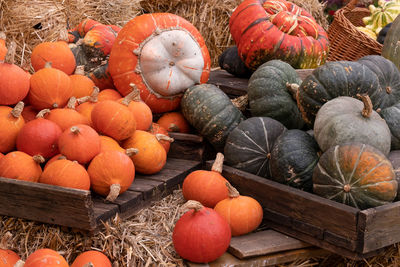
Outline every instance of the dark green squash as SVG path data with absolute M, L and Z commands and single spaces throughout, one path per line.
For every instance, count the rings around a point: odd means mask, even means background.
M 226 164 L 238 169 L 267 178 L 271 178 L 271 172 L 269 164 L 271 150 L 277 137 L 287 130 L 286 129 L 283 124 L 269 117 L 252 117 L 241 122 L 228 136 L 224 150 L 225 160 Z
M 385 37 L 384 43 L 382 49 L 381 55 L 386 58 L 390 60 L 400 69 L 400 20 L 400 16 L 397 16 L 388 30 L 388 31 Z
M 400 198 L 400 159 L 400 150 L 393 150 L 389 153 L 388 158 L 392 165 L 395 175 L 396 180 L 398 183 L 398 189 L 397 193 L 396 200 L 399 200 Z
M 296 87 L 301 84 L 301 80 L 298 76 L 294 68 L 287 63 L 280 60 L 271 60 L 261 65 L 252 75 L 249 80 L 248 87 L 248 95 L 250 110 L 252 116 L 269 117 L 279 121 L 289 129 L 297 128 L 298 129 L 302 128 L 304 124 L 295 99 L 293 95 L 293 87 Z
M 392 106 L 384 109 L 380 112 L 381 117 L 385 120 L 390 130 L 391 134 L 391 150 L 399 150 L 400 148 L 400 103 L 397 104 Z
M 393 23 L 389 23 L 385 25 L 386 26 L 382 28 L 379 32 L 377 37 L 377 41 L 381 44 L 384 44 L 385 39 L 389 29 L 390 29 L 390 28 L 392 24 Z
M 218 60 L 220 68 L 237 77 L 249 78 L 253 72 L 248 68 L 246 66 L 239 56 L 237 46 L 231 46 L 224 50 L 222 54 L 220 55 Z
M 313 170 L 317 163 L 319 158 L 318 151 L 319 153 L 319 148 L 314 138 L 306 132 L 298 129 L 291 129 L 280 135 L 275 141 L 271 154 L 270 165 L 272 174 L 271 179 L 284 184 L 310 192 L 312 191 L 312 176 Z
M 214 85 L 210 84 L 201 84 L 190 87 L 186 90 L 181 101 L 181 110 L 184 116 L 193 127 L 212 144 L 217 151 L 222 151 L 224 147 L 227 136 L 241 121 L 245 119 L 243 115 L 224 92 Z
M 321 155 L 318 163 L 313 172 L 313 192 L 317 195 L 361 209 L 365 209 L 382 205 L 392 202 L 396 197 L 398 185 L 391 163 L 383 153 L 371 146 L 365 144 L 355 143 L 334 146 Z

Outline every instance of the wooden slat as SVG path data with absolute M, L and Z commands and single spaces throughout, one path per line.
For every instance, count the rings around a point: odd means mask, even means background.
M 273 230 L 267 230 L 236 237 L 232 237 L 228 251 L 233 255 L 240 259 L 270 254 L 272 253 L 285 251 L 290 250 L 303 248 L 313 246 L 309 244 L 283 234 Z
M 399 224 L 400 220 L 400 202 L 393 202 L 395 203 L 388 204 L 374 208 L 368 209 L 361 211 L 359 215 L 360 239 L 365 242 L 360 246 L 359 251 L 363 253 L 367 253 L 376 249 L 400 242 L 400 228 Z
M 94 214 L 96 219 L 97 227 L 100 226 L 102 221 L 104 222 L 115 216 L 119 211 L 119 208 L 117 204 L 106 202 L 105 201 L 104 197 L 101 197 L 95 194 L 92 194 L 93 208 Z
M 72 189 L 44 184 L 28 182 L 0 177 L 0 214 L 5 215 L 33 220 L 46 223 L 56 224 L 84 230 L 91 230 L 95 228 L 95 221 L 90 192 L 85 190 Z
M 125 191 L 125 192 L 118 196 L 118 197 L 113 203 L 117 204 L 119 207 L 119 212 L 121 215 L 126 213 L 130 213 L 130 210 L 135 210 L 136 208 L 135 207 L 140 205 L 143 201 L 143 197 L 141 192 L 127 191 Z
M 146 200 L 150 199 L 154 197 L 165 189 L 164 186 L 165 186 L 164 182 L 141 178 L 139 177 L 135 177 L 134 181 L 128 190 L 137 192 L 141 192 L 144 200 Z
M 210 76 L 208 82 L 209 84 L 213 84 L 217 86 L 228 95 L 233 97 L 242 95 L 247 94 L 247 89 L 248 79 L 240 78 L 236 77 L 231 74 L 230 74 L 224 70 L 215 70 L 211 72 L 210 71 Z
M 189 134 L 174 132 L 170 132 L 169 135 L 172 139 L 173 137 L 175 141 L 187 141 L 191 143 L 196 143 L 200 144 L 204 142 L 204 138 L 202 136 L 193 134 Z

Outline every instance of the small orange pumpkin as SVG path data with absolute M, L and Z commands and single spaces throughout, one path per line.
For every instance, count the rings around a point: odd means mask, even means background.
M 64 159 L 68 159 L 65 156 L 61 154 L 58 154 L 54 156 L 47 161 L 43 169 L 44 169 L 53 162 L 57 160 Z
M 24 118 L 20 115 L 24 107 L 24 102 L 20 102 L 13 108 L 6 106 L 0 106 L 0 152 L 5 153 L 9 152 L 15 148 L 16 144 L 17 137 L 19 132 L 25 124 Z
M 42 156 L 38 155 L 32 156 L 20 151 L 14 151 L 7 154 L 0 159 L 0 177 L 4 177 L 14 179 L 27 181 L 34 182 L 38 182 L 39 178 L 42 173 L 42 169 L 40 164 L 45 162 L 45 160 Z
M 70 267 L 82 267 L 86 266 L 103 267 L 110 267 L 112 266 L 111 262 L 106 255 L 101 252 L 93 250 L 89 250 L 91 251 L 87 251 L 83 252 L 77 256 Z
M 165 113 L 158 119 L 157 123 L 166 129 L 167 131 L 172 132 L 189 133 L 190 131 L 190 125 L 181 112 L 167 112 L 169 113 Z
M 96 25 L 89 30 L 85 35 L 83 39 L 83 44 L 84 48 L 87 52 L 86 53 L 93 56 L 98 56 L 102 57 L 107 56 L 110 52 L 112 46 L 119 31 L 120 30 L 116 31 L 111 27 L 107 25 Z
M 87 18 L 81 21 L 76 28 L 76 31 L 79 33 L 80 37 L 84 37 L 88 31 L 92 29 L 94 27 L 100 25 L 102 25 L 103 24 L 95 20 Z
M 90 178 L 92 190 L 100 195 L 105 196 L 107 201 L 114 201 L 118 196 L 129 188 L 135 177 L 135 167 L 128 155 L 119 151 L 104 151 L 93 158 L 88 167 L 88 171 Z M 131 151 L 134 153 L 137 151 Z
M 94 107 L 97 104 L 98 100 L 99 88 L 95 87 L 91 96 L 88 96 L 77 99 L 77 102 L 78 106 L 76 106 L 76 110 L 83 115 L 89 120 L 89 125 L 92 126 L 93 126 L 92 120 L 91 118 L 91 114 Z
M 186 200 L 195 200 L 200 202 L 205 206 L 210 208 L 214 208 L 217 203 L 222 200 L 228 198 L 228 189 L 226 185 L 228 181 L 221 175 L 223 166 L 224 156 L 221 152 L 217 153 L 215 161 L 210 171 L 204 170 L 197 170 L 189 174 L 184 180 L 182 187 L 182 191 L 183 195 Z
M 29 255 L 25 262 L 24 267 L 42 267 L 46 266 L 50 267 L 69 267 L 69 266 L 67 262 L 64 257 L 63 257 L 56 251 L 51 249 L 45 248 L 43 249 L 39 249 Z
M 0 249 L 0 266 L 5 267 L 14 267 L 14 266 L 20 259 L 19 255 L 13 251 L 8 249 Z
M 122 148 L 116 140 L 108 136 L 101 135 L 100 138 L 101 148 L 101 152 L 110 151 L 119 151 L 123 153 L 125 153 L 125 149 Z
M 166 151 L 166 153 L 168 153 L 170 148 L 171 143 L 175 140 L 169 136 L 168 131 L 163 127 L 156 123 L 152 123 L 152 124 L 149 130 L 148 131 L 149 133 L 154 134 Z
M 92 95 L 93 90 L 95 85 L 94 83 L 89 77 L 85 76 L 84 66 L 77 66 L 75 71 L 74 74 L 73 74 L 69 76 L 71 80 L 71 85 L 74 97 L 79 98 Z
M 104 89 L 103 91 L 102 89 L 98 95 L 98 101 L 111 100 L 117 101 L 118 100 L 122 97 L 119 92 L 113 89 Z

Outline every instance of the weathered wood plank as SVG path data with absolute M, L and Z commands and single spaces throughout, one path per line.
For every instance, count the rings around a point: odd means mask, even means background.
M 136 177 L 134 181 L 128 190 L 137 192 L 141 192 L 144 200 L 146 200 L 150 199 L 154 197 L 165 189 L 165 185 L 164 182 L 147 179 L 140 178 Z
M 125 192 L 118 196 L 118 197 L 113 203 L 117 204 L 119 207 L 119 213 L 123 214 L 129 212 L 129 210 L 134 210 L 136 206 L 139 206 L 144 200 L 141 192 L 127 191 L 125 191 Z
M 309 244 L 283 234 L 273 230 L 267 230 L 236 237 L 232 237 L 228 251 L 233 255 L 240 259 L 270 254 L 272 253 L 285 251 L 290 250 L 303 248 L 313 246 Z
M 235 97 L 236 96 L 240 96 L 246 94 L 247 94 L 247 89 L 248 79 L 236 77 L 229 73 L 224 70 L 219 69 L 221 70 L 215 70 L 210 72 L 210 76 L 208 82 L 209 84 L 213 84 L 217 86 L 228 95 Z
M 28 219 L 46 223 L 54 224 L 87 230 L 91 230 L 95 228 L 95 222 L 90 192 L 85 190 L 79 190 L 44 184 L 28 182 L 0 177 L 0 214 L 10 216 Z
M 192 143 L 196 143 L 200 144 L 204 142 L 204 138 L 203 137 L 199 135 L 182 133 L 174 132 L 170 132 L 169 135 L 172 139 L 173 137 L 175 141 L 186 141 Z
M 97 227 L 101 226 L 103 221 L 104 222 L 115 216 L 119 211 L 119 207 L 117 204 L 106 202 L 108 203 L 106 203 L 104 198 L 99 196 L 95 194 L 92 195 L 93 207 L 94 215 L 96 219 Z

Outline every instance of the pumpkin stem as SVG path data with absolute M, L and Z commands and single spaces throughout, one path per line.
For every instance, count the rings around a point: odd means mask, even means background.
M 349 184 L 345 184 L 347 185 L 344 185 L 343 190 L 347 193 L 351 191 L 351 186 Z
M 5 250 L 9 249 L 9 246 L 8 245 L 11 240 L 12 236 L 11 232 L 7 231 L 3 236 L 1 240 L 0 241 L 0 249 L 4 249 Z
M 21 101 L 17 103 L 11 112 L 12 116 L 16 118 L 19 118 L 21 116 L 24 106 L 24 102 Z
M 362 111 L 362 116 L 366 118 L 369 118 L 372 112 L 372 103 L 370 97 L 366 94 L 360 95 L 362 94 L 357 94 L 357 97 L 361 98 L 362 101 L 364 105 L 364 107 Z
M 77 66 L 74 73 L 76 75 L 85 75 L 84 67 L 86 66 L 83 65 L 79 65 L 81 66 Z
M 199 202 L 195 200 L 188 200 L 184 205 L 183 204 L 181 208 L 183 211 L 187 211 L 193 209 L 194 209 L 195 212 L 200 211 L 204 206 Z
M 130 157 L 139 153 L 139 149 L 135 148 L 129 148 L 125 150 L 125 154 Z
M 121 103 L 127 106 L 128 106 L 130 102 L 134 100 L 135 94 L 135 92 L 133 91 L 131 92 L 123 98 L 122 102 Z
M 70 98 L 67 104 L 67 108 L 71 109 L 75 109 L 75 108 L 77 101 L 76 96 L 75 98 L 74 96 Z
M 173 141 L 174 143 L 174 139 L 166 135 L 162 134 L 157 134 L 155 135 L 158 141 L 167 141 L 172 143 Z
M 286 85 L 286 87 L 291 94 L 294 100 L 296 100 L 297 93 L 299 86 L 298 84 L 292 83 L 287 82 Z
M 52 62 L 48 61 L 50 62 L 46 62 L 44 66 L 44 68 L 52 68 Z
M 4 32 L 0 32 L 0 40 L 4 40 L 5 42 L 6 38 L 6 34 Z
M 93 88 L 93 92 L 92 92 L 91 96 L 85 96 L 77 99 L 77 103 L 80 104 L 84 103 L 88 101 L 94 103 L 98 101 L 98 95 L 100 91 L 98 87 L 94 86 Z
M 71 132 L 75 134 L 79 134 L 80 132 L 80 131 L 79 127 L 75 126 L 72 126 L 70 129 Z
M 226 182 L 226 185 L 228 189 L 228 196 L 231 198 L 236 198 L 240 196 L 240 194 L 236 188 L 232 186 L 229 182 Z
M 4 63 L 10 64 L 14 64 L 15 60 L 16 48 L 17 46 L 15 42 L 13 41 L 12 41 L 9 46 L 4 60 Z
M 247 95 L 240 96 L 231 100 L 232 104 L 236 107 L 241 111 L 244 112 L 248 104 L 248 95 L 246 94 Z
M 35 155 L 34 154 L 33 159 L 37 164 L 41 164 L 45 162 L 45 158 L 41 155 L 37 154 L 39 155 Z
M 140 92 L 136 85 L 133 83 L 128 84 L 131 86 L 132 90 L 132 101 L 141 101 Z
M 216 158 L 212 166 L 211 171 L 213 171 L 217 172 L 222 173 L 223 166 L 224 156 L 221 152 L 218 152 L 216 156 Z
M 36 118 L 44 118 L 44 117 L 46 114 L 51 112 L 50 109 L 44 109 L 40 111 L 39 111 L 37 115 L 36 114 Z
M 110 187 L 110 191 L 107 197 L 106 196 L 106 201 L 108 201 L 113 202 L 118 196 L 120 192 L 121 188 L 120 184 L 112 184 Z

